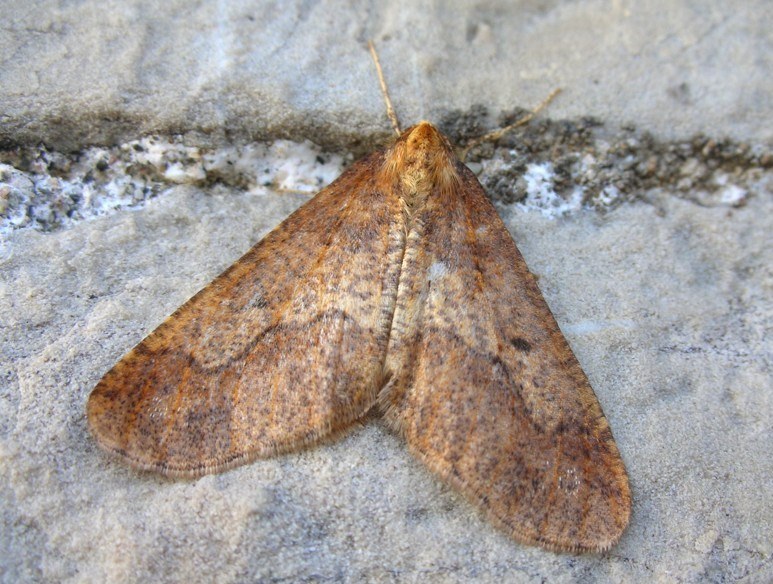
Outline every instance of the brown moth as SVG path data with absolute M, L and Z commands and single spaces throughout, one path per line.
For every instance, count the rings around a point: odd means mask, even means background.
M 289 217 L 220 276 L 189 300 L 117 363 L 94 388 L 87 405 L 88 424 L 99 445 L 139 468 L 186 478 L 220 471 L 254 460 L 296 450 L 342 431 L 375 407 L 408 444 L 410 451 L 441 479 L 454 486 L 516 540 L 560 551 L 605 551 L 618 540 L 630 519 L 631 499 L 626 472 L 605 417 L 587 379 L 560 330 L 514 242 L 473 173 L 455 155 L 449 141 L 428 121 L 406 129 L 390 147 L 363 158 Z

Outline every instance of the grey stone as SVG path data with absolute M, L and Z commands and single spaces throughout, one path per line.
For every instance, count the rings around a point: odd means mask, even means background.
M 635 123 L 668 140 L 710 130 L 713 136 L 763 140 L 773 137 L 769 116 L 773 99 L 769 24 L 773 18 L 773 5 L 764 0 L 730 4 L 719 0 L 698 3 L 663 0 L 641 3 L 593 1 L 569 2 L 453 2 L 434 5 L 407 1 L 362 4 L 345 1 L 263 3 L 253 2 L 121 1 L 62 3 L 56 0 L 0 1 L 4 24 L 0 32 L 0 140 L 13 144 L 42 142 L 61 150 L 126 141 L 148 133 L 187 134 L 191 140 L 213 144 L 252 139 L 308 138 L 327 147 L 350 147 L 388 131 L 374 70 L 364 45 L 368 39 L 376 40 L 398 113 L 406 124 L 425 118 L 435 121 L 446 111 L 482 104 L 495 113 L 535 105 L 557 86 L 566 90 L 551 108 L 553 118 L 595 116 L 613 124 Z
M 395 581 L 438 578 L 448 581 L 554 580 L 651 581 L 657 579 L 698 582 L 713 579 L 762 581 L 771 575 L 773 467 L 771 456 L 771 347 L 765 336 L 771 325 L 771 251 L 761 235 L 769 226 L 772 200 L 757 198 L 741 209 L 703 208 L 666 194 L 655 204 L 627 205 L 602 218 L 588 211 L 557 222 L 535 213 L 504 209 L 507 222 L 599 396 L 629 469 L 635 501 L 632 523 L 618 546 L 603 556 L 569 557 L 518 545 L 489 525 L 467 502 L 433 478 L 378 419 L 370 419 L 338 442 L 193 481 L 170 481 L 134 471 L 100 453 L 86 430 L 83 405 L 98 378 L 129 348 L 304 199 L 301 195 L 254 196 L 224 191 L 213 194 L 182 185 L 137 211 L 112 215 L 49 234 L 27 230 L 12 236 L 13 252 L 3 264 L 0 305 L 3 321 L 2 478 L 3 570 L 10 580 L 216 580 L 329 579 Z

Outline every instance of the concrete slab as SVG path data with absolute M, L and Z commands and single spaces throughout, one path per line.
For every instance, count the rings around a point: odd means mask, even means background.
M 482 103 L 495 114 L 536 104 L 556 86 L 567 90 L 550 111 L 556 118 L 597 117 L 613 125 L 639 124 L 663 139 L 685 138 L 709 130 L 713 136 L 757 141 L 773 137 L 768 113 L 773 109 L 769 23 L 773 17 L 773 6 L 764 0 L 732 5 L 722 2 L 646 2 L 561 1 L 417 3 L 406 0 L 365 5 L 344 1 L 265 3 L 248 2 L 120 1 L 61 3 L 56 0 L 37 0 L 22 4 L 7 0 L 1 3 L 6 23 L 0 33 L 0 140 L 8 144 L 43 142 L 59 150 L 74 150 L 90 144 L 113 144 L 151 133 L 182 134 L 211 145 L 256 139 L 307 138 L 327 147 L 352 147 L 387 130 L 374 70 L 364 46 L 368 39 L 376 40 L 398 111 L 407 124 L 425 118 L 436 121 L 447 111 Z

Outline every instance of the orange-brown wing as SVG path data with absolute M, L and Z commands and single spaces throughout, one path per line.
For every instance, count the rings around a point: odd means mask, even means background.
M 381 191 L 372 179 L 384 156 L 377 153 L 358 163 L 292 215 L 213 282 L 188 301 L 110 370 L 92 391 L 87 408 L 89 427 L 101 446 L 128 459 L 132 465 L 170 475 L 193 476 L 225 469 L 258 457 L 294 449 L 345 427 L 372 407 L 382 382 L 382 368 L 404 234 L 398 199 Z
M 615 543 L 628 523 L 631 501 L 626 471 L 598 401 L 507 230 L 472 173 L 458 163 L 459 186 L 450 193 L 433 192 L 409 234 L 406 256 L 412 259 L 403 268 L 386 365 L 391 380 L 379 398 L 388 420 L 403 433 L 414 454 L 438 475 L 464 493 L 516 539 L 556 550 L 601 551 Z

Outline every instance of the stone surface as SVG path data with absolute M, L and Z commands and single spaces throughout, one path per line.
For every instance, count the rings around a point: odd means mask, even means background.
M 481 518 L 471 506 L 428 474 L 378 419 L 370 419 L 338 442 L 193 481 L 171 481 L 135 472 L 100 453 L 86 430 L 83 407 L 89 391 L 103 373 L 130 347 L 306 197 L 298 195 L 260 196 L 177 187 L 139 211 L 121 213 L 46 235 L 29 230 L 14 236 L 12 256 L 4 262 L 0 304 L 4 323 L 2 425 L 2 567 L 7 580 L 215 580 L 282 579 L 399 581 L 435 578 L 451 581 L 605 580 L 610 581 L 763 581 L 771 576 L 773 472 L 771 456 L 771 348 L 764 335 L 771 325 L 771 252 L 763 237 L 773 210 L 770 199 L 756 199 L 743 209 L 705 208 L 665 195 L 653 205 L 628 205 L 601 219 L 590 211 L 559 221 L 513 210 L 504 214 L 556 315 L 597 391 L 629 469 L 635 501 L 632 523 L 619 545 L 606 555 L 574 557 L 516 545 Z
M 387 129 L 374 70 L 364 45 L 369 38 L 377 41 L 397 110 L 404 120 L 437 119 L 445 111 L 481 103 L 496 113 L 539 103 L 555 86 L 566 90 L 550 110 L 553 117 L 595 116 L 615 124 L 636 123 L 665 138 L 687 137 L 700 131 L 744 140 L 773 138 L 768 114 L 773 108 L 773 84 L 769 24 L 773 18 L 773 5 L 766 0 L 756 0 L 730 5 L 720 0 L 704 2 L 559 1 L 418 3 L 410 1 L 362 4 L 345 1 L 262 3 L 251 1 L 211 2 L 116 0 L 76 2 L 0 0 L 4 21 L 0 34 L 0 140 L 13 143 L 44 143 L 62 150 L 126 141 L 148 133 L 184 133 L 199 141 L 220 143 L 255 138 L 310 138 L 327 146 L 353 145 Z
M 773 256 L 769 234 L 773 208 L 766 141 L 771 139 L 770 34 L 767 2 L 721 3 L 494 2 L 438 8 L 407 2 L 361 9 L 342 2 L 272 4 L 33 1 L 22 5 L 5 1 L 0 42 L 0 139 L 15 143 L 46 143 L 61 150 L 100 142 L 119 150 L 54 152 L 42 161 L 0 160 L 0 201 L 8 208 L 10 195 L 44 197 L 71 184 L 78 197 L 96 184 L 110 203 L 109 185 L 155 195 L 90 214 L 61 212 L 62 221 L 11 223 L 0 239 L 0 581 L 141 581 L 766 582 L 773 580 L 773 345 Z M 526 165 L 523 183 L 510 195 L 493 178 L 490 186 L 508 225 L 600 398 L 629 471 L 635 500 L 632 523 L 618 546 L 602 556 L 560 555 L 516 544 L 490 526 L 467 502 L 429 475 L 378 418 L 370 418 L 337 442 L 192 481 L 173 481 L 135 472 L 99 452 L 86 429 L 83 406 L 94 383 L 122 354 L 303 201 L 307 195 L 264 189 L 254 175 L 208 173 L 202 153 L 160 154 L 145 166 L 120 155 L 119 143 L 153 132 L 185 134 L 189 144 L 231 146 L 253 137 L 289 136 L 359 150 L 388 128 L 364 39 L 377 39 L 398 112 L 405 121 L 434 116 L 478 102 L 497 112 L 536 103 L 556 84 L 568 88 L 547 114 L 552 118 L 594 116 L 609 124 L 613 146 L 630 139 L 614 125 L 632 121 L 661 141 L 630 156 L 637 166 L 662 155 L 669 172 L 628 176 L 626 151 L 607 159 L 602 137 L 575 145 L 593 188 L 619 187 L 616 206 L 571 206 L 567 213 L 545 213 L 541 202 L 561 180 L 583 181 L 547 154 L 528 164 L 506 150 L 475 164 L 485 174 L 492 165 Z M 273 151 L 265 167 L 250 155 L 233 158 L 271 175 L 270 186 L 294 189 L 281 172 L 308 155 Z M 701 157 L 691 134 L 736 138 L 718 154 Z M 709 192 L 705 177 L 720 172 L 716 191 Z M 328 174 L 309 165 L 310 185 Z M 104 159 L 104 181 L 88 171 Z M 76 182 L 62 170 L 84 166 Z

